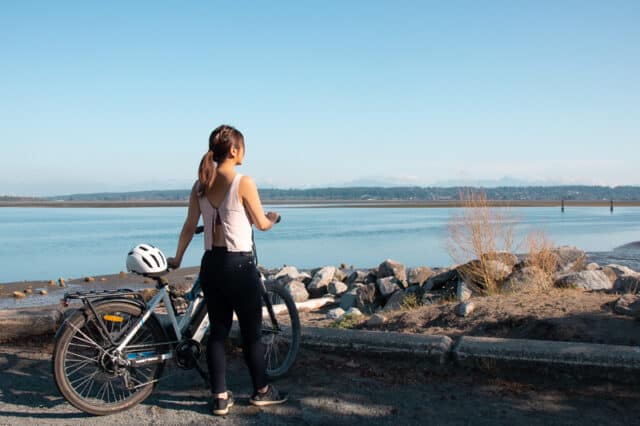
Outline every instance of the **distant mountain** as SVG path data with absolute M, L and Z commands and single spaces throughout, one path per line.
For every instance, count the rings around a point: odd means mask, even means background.
M 344 187 L 293 189 L 285 189 L 269 188 L 260 190 L 261 197 L 265 200 L 275 201 L 294 200 L 404 200 L 424 201 L 455 200 L 459 199 L 460 193 L 471 188 L 467 186 L 437 187 L 406 186 L 400 187 L 361 187 Z M 481 188 L 490 200 L 511 200 L 534 201 L 559 200 L 600 201 L 613 199 L 619 201 L 640 201 L 640 187 L 634 186 L 609 187 L 599 186 L 500 186 Z M 76 194 L 46 198 L 49 200 L 76 201 L 177 201 L 187 200 L 190 192 L 185 190 L 162 190 L 112 193 Z

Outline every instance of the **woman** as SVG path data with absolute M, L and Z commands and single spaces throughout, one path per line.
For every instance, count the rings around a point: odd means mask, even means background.
M 264 213 L 255 183 L 251 178 L 237 173 L 235 167 L 242 164 L 245 151 L 243 134 L 231 126 L 223 125 L 212 131 L 209 140 L 209 150 L 202 159 L 199 168 L 199 178 L 192 187 L 187 217 L 181 232 L 175 257 L 167 260 L 171 267 L 178 268 L 196 229 L 200 215 L 203 219 L 205 252 L 201 261 L 200 280 L 208 308 L 210 323 L 210 333 L 207 349 L 207 360 L 214 400 L 213 414 L 226 415 L 233 404 L 233 399 L 225 384 L 225 342 L 230 330 L 234 310 L 238 318 L 242 336 L 244 357 L 252 379 L 254 391 L 249 403 L 261 406 L 282 403 L 287 397 L 268 384 L 266 379 L 265 348 L 260 339 L 262 312 L 260 277 L 252 255 L 252 223 L 261 231 L 269 230 L 280 216 L 274 212 Z

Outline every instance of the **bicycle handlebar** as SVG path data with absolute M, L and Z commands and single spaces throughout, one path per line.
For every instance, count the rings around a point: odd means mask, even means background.
M 204 232 L 204 226 L 200 225 L 201 226 L 197 226 L 195 231 L 194 234 L 199 234 Z M 275 222 L 275 223 L 279 223 L 281 221 L 282 217 L 283 216 L 278 216 L 278 218 Z

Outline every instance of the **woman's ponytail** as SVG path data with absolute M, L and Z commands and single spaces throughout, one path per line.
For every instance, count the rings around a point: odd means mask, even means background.
M 216 165 L 213 158 L 213 153 L 210 149 L 202 158 L 199 167 L 198 173 L 199 179 L 198 196 L 202 198 L 205 194 L 206 190 L 212 187 L 216 176 Z

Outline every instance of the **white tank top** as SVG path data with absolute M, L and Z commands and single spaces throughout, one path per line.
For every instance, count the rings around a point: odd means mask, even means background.
M 226 194 L 218 208 L 213 207 L 206 196 L 200 197 L 199 202 L 204 228 L 204 244 L 205 250 L 211 250 L 213 245 L 213 234 L 216 226 L 222 226 L 223 228 L 227 250 L 233 252 L 248 252 L 252 251 L 252 227 L 250 219 L 239 196 L 239 185 L 242 175 L 238 173 L 234 178 Z

